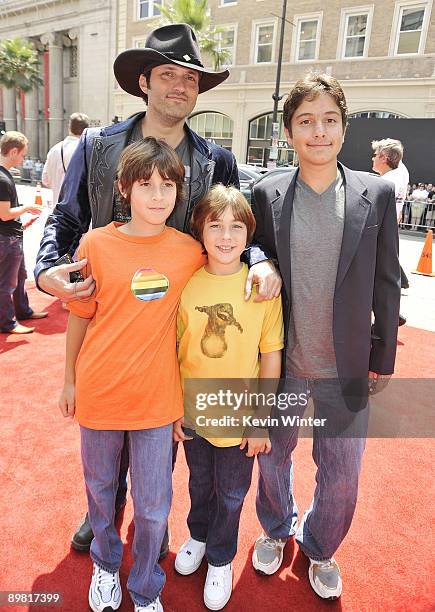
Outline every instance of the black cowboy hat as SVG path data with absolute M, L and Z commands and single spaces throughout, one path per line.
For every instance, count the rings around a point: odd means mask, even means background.
M 195 33 L 188 24 L 172 24 L 153 30 L 147 39 L 145 48 L 131 49 L 124 51 L 114 61 L 114 73 L 119 85 L 127 92 L 141 98 L 144 94 L 139 86 L 139 76 L 159 65 L 170 63 L 198 71 L 201 76 L 199 83 L 199 94 L 213 88 L 225 80 L 229 75 L 229 71 L 225 70 L 221 72 L 211 72 L 203 66 Z

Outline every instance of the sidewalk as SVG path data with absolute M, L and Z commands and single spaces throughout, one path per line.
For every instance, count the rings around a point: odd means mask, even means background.
M 400 235 L 400 262 L 408 277 L 410 286 L 408 290 L 402 291 L 401 308 L 401 312 L 407 319 L 407 325 L 414 327 L 431 331 L 435 331 L 435 277 L 429 277 L 411 273 L 416 269 L 424 245 L 425 233 L 419 236 Z M 433 260 L 433 271 L 435 271 L 435 263 Z

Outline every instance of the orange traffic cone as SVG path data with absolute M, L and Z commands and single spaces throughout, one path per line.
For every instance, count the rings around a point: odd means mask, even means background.
M 413 273 L 418 274 L 429 276 L 435 276 L 435 275 L 432 271 L 432 244 L 433 230 L 428 230 L 422 253 L 419 260 L 418 265 L 416 270 L 412 271 Z
M 36 189 L 35 198 L 34 204 L 42 206 L 43 204 L 42 195 L 41 182 L 38 181 L 36 185 Z

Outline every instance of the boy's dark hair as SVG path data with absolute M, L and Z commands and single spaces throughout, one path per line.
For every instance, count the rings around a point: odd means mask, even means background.
M 69 119 L 69 129 L 71 133 L 77 136 L 80 136 L 84 130 L 89 126 L 90 120 L 86 114 L 82 113 L 73 113 Z
M 347 128 L 348 108 L 343 90 L 337 79 L 327 74 L 309 73 L 303 78 L 296 82 L 289 94 L 283 106 L 283 123 L 291 135 L 291 120 L 298 107 L 301 105 L 304 100 L 312 101 L 321 93 L 327 93 L 332 96 L 340 110 L 342 118 L 343 131 Z
M 232 186 L 227 187 L 222 184 L 215 184 L 208 192 L 200 202 L 194 207 L 191 220 L 191 230 L 193 237 L 203 244 L 203 234 L 204 226 L 207 220 L 214 221 L 220 218 L 229 206 L 236 220 L 246 225 L 247 229 L 247 245 L 252 241 L 256 226 L 256 222 L 250 206 L 246 199 L 240 191 Z
M 184 198 L 184 167 L 174 149 L 165 142 L 152 137 L 148 137 L 126 147 L 121 154 L 118 165 L 117 174 L 117 180 L 115 186 L 120 196 L 123 212 L 130 213 L 130 200 L 133 184 L 139 180 L 148 180 L 156 168 L 162 178 L 176 182 L 176 204 Z M 119 184 L 123 190 L 122 194 Z

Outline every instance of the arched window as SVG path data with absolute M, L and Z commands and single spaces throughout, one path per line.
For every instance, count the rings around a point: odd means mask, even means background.
M 193 115 L 189 118 L 188 123 L 190 128 L 202 137 L 215 143 L 229 150 L 232 148 L 233 122 L 229 117 L 221 113 L 207 111 Z
M 249 134 L 247 152 L 247 163 L 266 167 L 268 162 L 272 136 L 272 123 L 273 113 L 268 113 L 256 117 L 251 120 L 249 124 Z M 279 124 L 278 149 L 278 157 L 276 161 L 277 166 L 297 165 L 297 156 L 293 149 L 287 142 L 284 131 L 284 127 L 282 117 L 282 111 L 279 110 L 277 120 Z
M 349 114 L 349 118 L 375 118 L 384 119 L 395 118 L 393 119 L 400 118 L 406 118 L 405 116 L 400 114 L 394 113 L 387 111 L 362 111 L 355 113 Z

